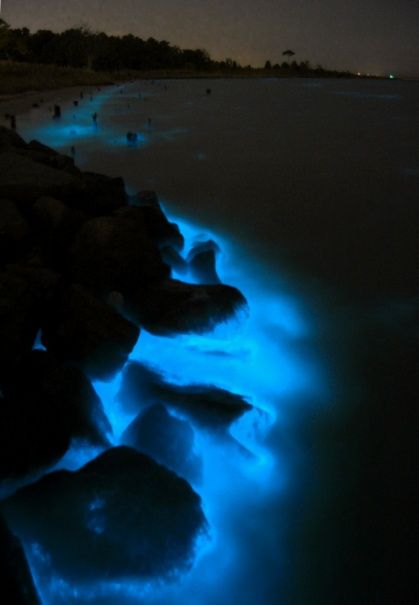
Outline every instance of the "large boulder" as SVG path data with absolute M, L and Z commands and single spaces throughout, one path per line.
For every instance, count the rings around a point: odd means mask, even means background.
M 185 283 L 177 280 L 165 280 L 140 290 L 127 301 L 127 309 L 130 316 L 149 331 L 156 334 L 201 333 L 211 330 L 220 322 L 227 321 L 246 306 L 246 300 L 239 290 L 233 287 L 225 285 L 197 285 Z
M 219 284 L 220 280 L 217 274 L 216 267 L 216 256 L 219 252 L 219 246 L 212 240 L 207 240 L 209 241 L 197 243 L 189 252 L 187 259 L 192 276 L 201 284 Z
M 112 177 L 90 172 L 86 172 L 81 174 L 81 180 L 77 194 L 69 201 L 69 205 L 83 211 L 92 216 L 100 216 L 108 214 L 127 204 L 125 188 L 123 179 L 119 177 Z
M 4 514 L 13 531 L 24 541 L 37 543 L 49 559 L 53 570 L 63 579 L 70 582 L 105 581 L 110 582 L 128 578 L 146 578 L 162 576 L 189 566 L 193 557 L 196 540 L 200 532 L 207 528 L 199 497 L 188 483 L 147 456 L 127 447 L 119 447 L 108 450 L 76 472 L 60 471 L 46 476 L 36 483 L 21 489 L 1 504 Z
M 36 336 L 45 318 L 50 315 L 53 302 L 61 282 L 60 277 L 55 273 L 39 266 L 21 265 L 12 265 L 0 273 L 0 382 L 3 375 L 7 375 L 9 368 L 31 350 Z
M 92 173 L 81 173 L 69 164 L 54 152 L 48 153 L 44 151 L 0 147 L 0 197 L 15 201 L 23 208 L 29 207 L 38 199 L 43 196 L 54 197 L 65 202 L 68 206 L 82 211 L 91 216 L 99 216 L 107 214 L 127 204 L 123 179 Z
M 101 294 L 107 294 L 113 291 L 119 291 L 124 294 L 167 276 L 170 269 L 163 263 L 157 248 L 150 238 L 139 211 L 134 208 L 128 208 L 113 216 L 109 216 L 92 219 L 83 225 L 76 237 L 71 256 L 72 273 L 74 281 L 84 284 Z
M 87 219 L 86 215 L 80 211 L 70 208 L 61 201 L 51 197 L 41 197 L 33 205 L 31 216 L 33 224 L 36 229 L 39 245 L 44 262 L 53 267 L 67 270 L 68 252 L 69 245 L 73 243 L 76 233 L 82 225 Z
M 0 584 L 1 588 L 2 602 L 12 605 L 41 605 L 30 571 L 23 548 L 19 540 L 9 529 L 3 517 L 0 514 Z
M 75 166 L 74 159 L 69 156 L 64 155 L 33 139 L 27 146 L 24 153 L 32 159 L 39 162 L 60 170 L 64 170 L 74 174 L 80 174 L 80 171 Z
M 187 421 L 172 416 L 163 404 L 156 404 L 148 407 L 133 420 L 121 437 L 121 443 L 135 448 L 149 455 L 159 463 L 174 471 L 179 475 L 192 481 L 196 481 L 199 477 L 200 471 L 200 460 L 194 452 L 194 432 L 190 425 Z
M 178 225 L 169 221 L 163 211 L 158 201 L 157 196 L 154 192 L 146 191 L 142 191 L 129 198 L 129 203 L 139 209 L 143 218 L 147 231 L 153 239 L 160 246 L 171 246 L 180 252 L 184 245 L 184 239 L 179 229 Z
M 152 404 L 158 403 L 163 404 L 189 418 L 194 424 L 213 429 L 225 429 L 234 421 L 253 408 L 243 396 L 228 391 L 211 385 L 197 384 L 182 386 L 167 382 L 158 372 L 143 364 L 136 362 L 130 362 L 125 366 L 118 398 L 128 411 L 139 410 Z
M 0 199 L 0 264 L 3 265 L 20 259 L 29 251 L 30 237 L 30 229 L 26 220 L 17 207 L 12 201 Z
M 33 160 L 30 156 L 25 157 L 14 150 L 0 150 L 0 198 L 5 198 L 16 202 L 20 207 L 24 208 L 29 206 L 42 196 L 50 196 L 65 200 L 73 198 L 81 188 L 80 177 Z
M 62 361 L 70 362 L 79 366 L 89 375 L 96 378 L 106 378 L 122 368 L 138 339 L 140 331 L 138 327 L 118 314 L 112 307 L 96 298 L 80 286 L 73 285 L 63 289 L 55 302 L 54 308 L 42 324 L 42 342 L 46 348 Z
M 101 402 L 90 383 L 81 371 L 73 367 L 62 366 L 48 353 L 41 351 L 33 351 L 12 369 L 8 377 L 3 379 L 0 412 L 0 479 L 4 480 L 21 476 L 56 463 L 66 452 L 72 439 L 77 438 L 87 440 L 96 445 L 103 446 L 108 444 L 106 434 L 111 432 L 111 428 L 103 410 Z

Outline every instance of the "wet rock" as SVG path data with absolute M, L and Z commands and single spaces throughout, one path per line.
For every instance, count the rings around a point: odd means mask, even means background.
M 114 178 L 99 174 L 88 172 L 82 173 L 80 190 L 77 196 L 72 199 L 72 207 L 80 209 L 93 216 L 100 216 L 111 213 L 127 204 L 124 181 L 121 177 Z
M 195 255 L 201 253 L 201 252 L 212 251 L 216 254 L 220 253 L 220 247 L 214 240 L 210 239 L 205 241 L 199 241 L 193 246 L 188 254 L 188 261 L 192 260 Z
M 184 239 L 177 224 L 170 222 L 165 215 L 154 192 L 145 191 L 137 194 L 129 198 L 129 203 L 134 206 L 140 209 L 146 229 L 154 241 L 161 247 L 169 245 L 179 251 L 183 249 L 184 245 Z
M 9 529 L 3 517 L 0 515 L 0 579 L 2 598 L 5 599 L 4 603 L 11 605 L 42 605 L 37 594 L 23 548 L 19 540 Z
M 71 256 L 73 280 L 86 285 L 101 294 L 107 294 L 112 291 L 118 291 L 124 294 L 168 275 L 169 269 L 163 262 L 157 249 L 149 237 L 142 219 L 141 213 L 134 208 L 127 208 L 116 215 L 92 219 L 83 225 L 76 237 Z
M 126 205 L 126 196 L 123 180 L 89 172 L 83 173 L 74 168 L 72 159 L 49 150 L 40 144 L 36 144 L 36 149 L 17 149 L 8 147 L 0 148 L 0 198 L 9 199 L 16 202 L 23 208 L 30 206 L 38 199 L 43 196 L 54 197 L 66 203 L 69 207 L 81 210 L 91 216 L 102 216 Z
M 64 289 L 57 298 L 54 309 L 42 324 L 42 342 L 46 348 L 62 361 L 71 362 L 81 367 L 88 375 L 98 378 L 104 378 L 108 377 L 120 369 L 124 364 L 137 341 L 140 333 L 139 328 L 118 314 L 112 307 L 97 299 L 80 286 L 71 286 Z
M 174 471 L 181 476 L 193 481 L 199 479 L 200 469 L 200 462 L 193 450 L 194 446 L 194 433 L 188 422 L 171 416 L 164 405 L 157 404 L 146 408 L 129 426 L 120 439 L 123 444 L 131 446 L 149 455 L 159 463 Z
M 34 341 L 43 321 L 50 313 L 52 303 L 61 282 L 60 277 L 55 273 L 41 267 L 25 265 L 12 265 L 0 273 L 0 378 L 8 373 L 10 367 L 18 361 L 23 355 L 31 350 Z
M 190 270 L 194 278 L 201 284 L 219 284 L 220 280 L 217 274 L 216 267 L 216 256 L 219 251 L 218 245 L 213 240 L 208 240 L 208 241 L 200 243 L 194 246 L 189 253 L 187 258 Z
M 127 141 L 131 143 L 136 143 L 138 140 L 138 134 L 134 132 L 129 131 L 126 135 Z
M 56 463 L 66 452 L 73 437 L 85 439 L 96 445 L 107 445 L 106 433 L 111 433 L 111 428 L 103 410 L 101 402 L 88 380 L 81 371 L 74 367 L 61 366 L 50 354 L 43 351 L 32 351 L 17 364 L 1 384 L 3 397 L 0 408 L 0 479 L 4 480 L 21 476 Z
M 246 300 L 239 290 L 233 287 L 225 285 L 194 285 L 175 280 L 164 280 L 138 292 L 136 296 L 132 296 L 127 304 L 128 311 L 133 320 L 143 326 L 149 331 L 156 334 L 201 333 L 212 329 L 219 323 L 229 319 L 246 306 Z
M 60 471 L 46 476 L 36 483 L 20 490 L 1 505 L 9 525 L 22 540 L 38 543 L 51 560 L 51 565 L 57 574 L 69 581 L 109 581 L 121 579 L 163 576 L 171 572 L 188 566 L 193 556 L 196 538 L 206 525 L 199 497 L 186 482 L 145 455 L 127 447 L 117 447 L 109 450 L 76 472 Z
M 35 202 L 33 209 L 33 214 L 35 219 L 44 234 L 48 235 L 52 233 L 62 225 L 65 221 L 66 217 L 71 212 L 64 203 L 54 198 L 48 197 L 41 197 Z
M 39 227 L 41 227 L 42 235 L 50 236 L 54 235 L 63 237 L 67 239 L 74 236 L 75 232 L 89 218 L 81 211 L 73 210 L 61 201 L 55 198 L 49 197 L 41 197 L 35 203 L 32 210 L 32 215 Z
M 199 425 L 211 428 L 226 428 L 234 421 L 253 408 L 244 397 L 216 387 L 211 385 L 199 384 L 184 386 L 175 385 L 164 380 L 163 376 L 146 365 L 131 361 L 124 369 L 119 399 L 129 410 L 137 410 L 151 404 L 160 403 L 176 409 Z
M 32 209 L 32 222 L 36 228 L 40 247 L 42 252 L 43 260 L 50 266 L 62 269 L 67 269 L 66 265 L 68 260 L 68 249 L 74 240 L 77 232 L 87 218 L 82 212 L 69 208 L 63 202 L 51 197 L 42 197 L 37 200 Z
M 180 274 L 185 274 L 188 270 L 188 264 L 176 249 L 170 246 L 166 246 L 160 249 L 160 253 L 163 261 L 174 271 Z
M 8 200 L 0 200 L 0 265 L 6 264 L 22 258 L 27 252 L 29 248 L 29 239 L 30 229 L 27 222 L 14 203 Z
M 18 206 L 23 208 L 30 205 L 42 196 L 51 196 L 60 199 L 70 199 L 80 188 L 80 181 L 79 177 L 38 162 L 29 157 L 25 157 L 16 151 L 0 151 L 0 197 L 17 202 Z
M 80 171 L 74 166 L 74 159 L 58 152 L 35 140 L 33 140 L 27 145 L 26 154 L 34 160 L 47 165 L 53 168 L 66 171 L 75 174 L 80 174 Z

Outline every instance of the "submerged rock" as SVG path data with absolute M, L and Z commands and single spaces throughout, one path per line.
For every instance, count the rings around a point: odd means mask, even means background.
M 49 352 L 54 353 L 58 359 L 78 365 L 90 376 L 98 378 L 105 378 L 122 368 L 138 339 L 140 331 L 135 325 L 117 313 L 112 307 L 93 296 L 81 286 L 73 285 L 62 290 L 48 318 L 42 324 L 42 342 Z
M 174 271 L 180 274 L 186 274 L 188 270 L 188 264 L 181 255 L 176 249 L 170 246 L 165 246 L 160 249 L 161 256 L 163 261 Z
M 117 447 L 109 450 L 76 472 L 60 471 L 46 476 L 33 485 L 22 488 L 1 505 L 9 524 L 21 539 L 39 544 L 51 561 L 51 566 L 59 576 L 71 581 L 110 581 L 119 579 L 163 576 L 189 565 L 193 557 L 196 538 L 207 527 L 199 497 L 186 482 L 145 455 L 127 447 Z
M 219 284 L 220 280 L 217 274 L 216 267 L 216 256 L 219 251 L 218 245 L 213 240 L 209 240 L 195 245 L 188 254 L 188 261 L 190 270 L 193 276 L 199 283 L 206 284 Z
M 138 134 L 134 132 L 128 131 L 126 135 L 127 141 L 131 143 L 136 143 L 138 140 Z
M 2 602 L 9 605 L 41 605 L 41 602 L 37 594 L 23 548 L 19 540 L 9 529 L 2 516 L 0 514 L 0 579 Z
M 130 409 L 140 409 L 145 406 L 156 403 L 160 403 L 176 409 L 199 425 L 214 428 L 226 428 L 234 421 L 253 408 L 244 397 L 216 387 L 211 385 L 199 384 L 180 386 L 165 381 L 162 375 L 143 364 L 136 362 L 131 362 L 124 368 L 119 400 Z
M 106 434 L 112 431 L 103 409 L 101 402 L 87 378 L 77 368 L 62 366 L 48 353 L 41 351 L 33 351 L 16 366 L 7 379 L 3 379 L 0 412 L 0 480 L 18 477 L 51 465 L 57 462 L 67 450 L 73 437 L 85 439 L 96 445 L 108 445 Z
M 174 417 L 169 413 L 164 405 L 158 404 L 147 408 L 135 418 L 122 435 L 121 442 L 140 450 L 149 455 L 159 463 L 174 471 L 181 476 L 193 481 L 198 479 L 200 472 L 200 462 L 193 450 L 194 446 L 194 433 L 188 422 Z
M 136 296 L 131 297 L 127 306 L 129 313 L 134 320 L 154 334 L 201 333 L 212 329 L 219 323 L 229 319 L 246 306 L 246 300 L 239 290 L 233 287 L 225 285 L 194 285 L 175 280 L 164 280 L 138 292 Z
M 182 250 L 184 245 L 184 239 L 179 229 L 178 225 L 169 221 L 163 211 L 158 201 L 157 195 L 153 192 L 149 191 L 142 191 L 129 198 L 129 203 L 133 206 L 137 207 L 141 213 L 146 228 L 152 239 L 161 247 L 166 246 L 170 246 L 174 248 L 178 251 Z

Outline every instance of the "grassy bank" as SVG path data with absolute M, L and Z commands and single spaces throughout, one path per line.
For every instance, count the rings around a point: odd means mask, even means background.
M 11 95 L 31 91 L 41 91 L 50 90 L 74 86 L 102 85 L 115 81 L 116 77 L 105 73 L 101 73 L 88 70 L 54 66 L 1 61 L 0 64 L 0 95 Z
M 0 95 L 12 95 L 32 91 L 44 91 L 76 86 L 103 85 L 115 82 L 137 79 L 182 78 L 235 78 L 286 77 L 328 77 L 350 76 L 350 74 L 339 74 L 335 72 L 325 72 L 321 74 L 314 71 L 310 73 L 295 73 L 291 71 L 284 72 L 277 70 L 253 69 L 249 70 L 243 69 L 223 71 L 171 70 L 136 71 L 128 70 L 117 72 L 101 72 L 85 69 L 79 69 L 49 65 L 35 64 L 7 61 L 0 61 Z

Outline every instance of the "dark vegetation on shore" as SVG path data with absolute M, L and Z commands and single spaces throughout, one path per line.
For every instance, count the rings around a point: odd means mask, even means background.
M 147 77 L 153 78 L 162 77 L 264 77 L 268 76 L 289 77 L 355 77 L 353 73 L 328 70 L 319 65 L 314 67 L 306 60 L 301 61 L 291 60 L 295 54 L 292 50 L 284 51 L 279 62 L 266 61 L 263 67 L 243 66 L 229 57 L 222 61 L 213 60 L 205 49 L 181 49 L 165 40 L 158 41 L 153 38 L 145 40 L 133 35 L 115 36 L 94 32 L 82 27 L 70 29 L 60 33 L 44 30 L 31 33 L 28 28 L 13 29 L 0 18 L 0 94 L 55 88 L 71 85 L 103 84 L 107 82 Z
M 45 65 L 25 63 L 21 63 L 13 61 L 0 61 L 0 95 L 12 95 L 29 91 L 44 91 L 76 86 L 99 86 L 109 84 L 119 80 L 124 80 L 131 79 L 125 74 L 109 74 L 102 72 L 95 72 L 91 70 L 57 66 L 55 65 Z

